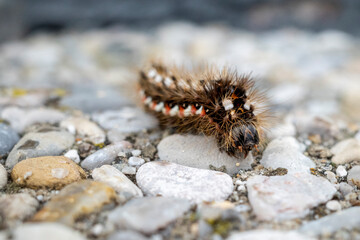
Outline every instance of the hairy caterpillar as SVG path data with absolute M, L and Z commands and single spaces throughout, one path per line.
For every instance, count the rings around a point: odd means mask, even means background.
M 142 101 L 146 108 L 158 118 L 161 126 L 175 127 L 179 133 L 201 133 L 208 136 L 213 136 L 217 139 L 218 145 L 221 151 L 226 151 L 229 155 L 246 158 L 249 152 L 263 143 L 264 135 L 264 131 L 267 125 L 269 115 L 266 106 L 266 98 L 254 86 L 254 81 L 245 75 L 241 76 L 235 72 L 225 68 L 220 70 L 214 67 L 200 67 L 191 73 L 185 71 L 176 67 L 167 67 L 160 63 L 154 63 L 140 71 L 140 82 Z

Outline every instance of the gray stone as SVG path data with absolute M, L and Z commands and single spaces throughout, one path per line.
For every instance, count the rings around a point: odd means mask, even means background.
M 356 185 L 359 189 L 360 187 L 360 165 L 359 165 L 352 167 L 349 171 L 347 179 L 349 184 L 352 185 Z
M 287 231 L 271 230 L 261 229 L 259 230 L 254 230 L 242 232 L 232 232 L 228 238 L 226 239 L 229 240 L 262 240 L 266 239 L 269 240 L 290 240 L 288 239 L 295 240 L 315 240 L 315 238 L 311 238 L 305 235 L 303 235 L 295 231 Z
M 210 169 L 210 164 L 216 168 L 226 167 L 226 171 L 231 175 L 237 173 L 241 169 L 251 169 L 251 165 L 254 160 L 250 152 L 249 156 L 245 160 L 239 158 L 231 157 L 226 153 L 220 151 L 214 138 L 210 137 L 191 135 L 180 135 L 176 134 L 165 138 L 158 144 L 158 155 L 161 160 L 167 161 L 195 168 Z M 240 165 L 236 167 L 236 163 L 240 163 Z
M 126 141 L 122 141 L 114 144 L 109 145 L 97 151 L 86 158 L 81 162 L 81 166 L 86 169 L 90 170 L 94 169 L 103 165 L 112 163 L 116 158 L 118 155 L 118 153 L 130 148 L 131 148 L 131 144 L 130 143 Z
M 334 155 L 332 159 L 332 162 L 336 164 L 343 164 L 348 163 L 354 161 L 360 161 L 360 141 L 354 138 L 350 138 L 339 142 L 332 147 L 331 151 Z
M 75 140 L 73 135 L 67 132 L 61 132 L 52 131 L 48 132 L 29 133 L 22 137 L 19 142 L 15 145 L 13 149 L 8 156 L 6 163 L 7 167 L 11 168 L 20 161 L 29 158 L 44 156 L 56 156 L 62 154 L 64 151 L 72 146 Z
M 124 166 L 121 171 L 122 171 L 122 173 L 129 175 L 135 175 L 136 173 L 136 168 L 134 167 L 128 166 Z
M 120 231 L 113 234 L 108 237 L 107 240 L 148 240 L 148 238 L 137 232 L 128 230 L 124 230 L 126 231 Z
M 148 129 L 156 128 L 158 125 L 156 118 L 144 112 L 140 109 L 136 108 L 125 107 L 120 110 L 114 111 L 107 111 L 100 113 L 96 113 L 92 115 L 92 118 L 102 127 L 107 130 L 114 129 L 124 133 L 128 133 L 137 132 Z
M 352 192 L 354 190 L 352 186 L 344 182 L 341 182 L 339 185 L 339 189 L 343 196 L 345 196 Z
M 316 166 L 314 162 L 310 159 L 302 154 L 301 150 L 301 146 L 299 142 L 295 138 L 291 137 L 281 137 L 283 138 L 278 138 L 271 141 L 268 145 L 263 153 L 263 156 L 260 162 L 264 167 L 270 167 L 274 169 L 279 168 L 286 168 L 289 173 L 300 172 L 305 172 L 310 173 L 310 168 L 314 168 Z
M 7 183 L 8 178 L 6 169 L 4 167 L 1 163 L 0 165 L 0 189 L 2 189 Z
M 64 225 L 57 223 L 26 223 L 16 228 L 13 232 L 13 238 L 11 239 L 18 240 L 50 240 L 48 239 L 57 240 L 63 240 L 67 239 L 78 240 L 85 240 L 86 238 L 76 231 Z
M 17 133 L 10 127 L 5 124 L 1 123 L 0 124 L 0 156 L 8 154 L 16 143 L 19 141 L 19 137 Z
M 128 161 L 129 165 L 134 166 L 140 166 L 145 163 L 145 160 L 143 158 L 137 157 L 130 157 Z
M 140 167 L 136 175 L 136 178 L 138 185 L 146 195 L 155 196 L 161 196 L 179 198 L 184 198 L 197 203 L 204 201 L 208 202 L 225 200 L 233 192 L 233 185 L 231 177 L 225 173 L 208 170 L 198 169 L 171 163 L 161 161 L 159 162 L 150 162 L 145 164 Z
M 126 134 L 122 132 L 117 129 L 112 129 L 107 132 L 107 136 L 108 140 L 112 143 L 116 143 L 122 141 L 124 141 L 125 140 L 127 136 Z
M 248 195 L 250 203 L 251 204 L 258 219 L 263 220 L 286 220 L 305 216 L 313 206 L 314 207 L 331 199 L 336 192 L 335 187 L 324 178 L 315 176 L 307 173 L 295 173 L 282 176 L 275 176 L 269 177 L 257 175 L 248 179 L 247 183 Z
M 316 236 L 328 234 L 331 234 L 343 228 L 351 230 L 351 229 L 356 228 L 360 226 L 360 207 L 352 207 L 347 209 L 328 215 L 317 220 L 306 223 L 303 224 L 299 230 L 299 232 L 312 236 Z
M 136 198 L 126 203 L 125 205 L 118 207 L 108 215 L 108 222 L 117 228 L 134 230 L 146 234 L 150 234 L 154 233 L 159 229 L 163 228 L 180 217 L 189 210 L 191 206 L 190 202 L 184 199 L 179 199 L 160 197 L 147 197 L 145 198 Z

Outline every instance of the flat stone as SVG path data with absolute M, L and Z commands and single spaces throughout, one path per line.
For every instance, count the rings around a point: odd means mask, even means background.
M 317 220 L 305 223 L 300 227 L 299 232 L 311 236 L 328 235 L 334 233 L 339 230 L 344 228 L 350 230 L 354 228 L 358 228 L 360 225 L 360 207 L 353 207 L 325 216 Z
M 44 108 L 24 109 L 16 107 L 9 107 L 4 109 L 1 113 L 1 118 L 2 118 L 10 123 L 11 127 L 19 133 L 24 131 L 26 127 L 36 123 L 49 123 L 53 124 L 59 122 L 65 118 L 65 114 L 57 110 L 48 108 Z
M 29 158 L 44 156 L 54 156 L 62 154 L 65 150 L 69 148 L 73 145 L 75 140 L 73 135 L 67 132 L 49 131 L 51 132 L 45 132 L 29 133 L 22 137 L 18 143 L 14 147 L 8 156 L 6 163 L 7 167 L 11 168 L 20 161 Z
M 119 197 L 120 201 L 124 202 L 131 198 L 136 197 L 142 197 L 143 195 L 142 191 L 130 180 L 121 172 L 119 170 L 112 166 L 108 165 L 104 165 L 99 168 L 94 169 L 92 172 L 92 178 L 96 181 L 102 182 L 107 184 L 113 188 L 115 190 Z
M 124 205 L 116 208 L 108 215 L 108 222 L 117 228 L 134 230 L 146 234 L 150 234 L 154 233 L 158 230 L 165 227 L 172 222 L 179 218 L 190 209 L 191 205 L 190 202 L 184 199 L 178 199 L 162 197 L 147 197 L 143 198 L 137 198 L 131 200 Z
M 77 240 L 86 240 L 86 237 L 83 236 L 78 232 L 68 227 L 58 223 L 27 223 L 17 227 L 13 232 L 13 240 L 49 240 L 51 237 L 51 240 L 62 240 L 66 239 Z
M 89 180 L 82 180 L 71 184 L 62 189 L 57 196 L 55 196 L 48 202 L 45 205 L 32 219 L 32 221 L 44 221 L 57 222 L 72 226 L 75 221 L 79 218 L 101 210 L 103 206 L 112 203 L 116 198 L 116 193 L 111 187 L 106 184 Z
M 360 141 L 354 138 L 350 138 L 339 142 L 332 147 L 331 151 L 334 155 L 332 159 L 332 162 L 336 164 L 342 164 L 349 163 L 353 161 L 360 161 Z
M 15 165 L 11 172 L 11 176 L 14 182 L 16 182 L 18 185 L 36 189 L 41 188 L 59 189 L 69 184 L 80 180 L 86 178 L 86 174 L 84 170 L 71 160 L 69 158 L 61 156 L 47 156 L 43 157 L 31 158 L 22 161 Z
M 103 165 L 112 163 L 116 158 L 118 155 L 118 153 L 130 148 L 131 148 L 131 144 L 130 143 L 126 141 L 122 141 L 114 144 L 109 145 L 97 151 L 86 158 L 81 162 L 81 166 L 86 169 L 90 170 L 94 169 Z
M 360 187 L 360 165 L 359 165 L 352 167 L 349 171 L 347 179 L 349 184 L 354 185 L 356 185 L 359 189 Z
M 0 156 L 5 155 L 9 153 L 13 147 L 19 140 L 20 139 L 18 134 L 9 126 L 5 124 L 1 123 L 0 124 Z
M 100 144 L 105 142 L 106 138 L 105 132 L 95 123 L 87 119 L 79 117 L 71 117 L 62 121 L 60 124 L 61 127 L 68 129 L 69 132 L 72 132 L 74 129 L 76 133 L 82 137 L 84 141 L 88 141 L 94 144 Z
M 143 235 L 139 233 L 134 231 L 126 230 L 125 231 L 121 230 L 111 235 L 106 239 L 109 240 L 148 240 L 148 238 Z
M 295 138 L 291 137 L 281 137 L 283 138 L 278 138 L 271 141 L 266 148 L 263 154 L 262 158 L 260 162 L 263 166 L 267 167 L 271 167 L 272 169 L 281 168 L 285 168 L 289 171 L 287 173 L 304 172 L 310 173 L 310 168 L 314 168 L 316 166 L 314 162 L 306 156 L 302 154 L 301 150 L 301 146 L 299 142 Z
M 39 204 L 37 200 L 28 194 L 26 193 L 16 193 L 18 194 L 4 195 L 0 196 L 0 215 L 2 216 L 2 220 L 4 220 L 6 226 L 13 226 L 16 222 L 20 222 L 30 217 L 35 213 L 37 208 Z
M 139 168 L 136 177 L 137 183 L 138 185 L 146 195 L 153 196 L 159 196 L 179 198 L 184 198 L 190 200 L 190 201 L 199 203 L 205 201 L 209 202 L 225 200 L 233 192 L 233 185 L 231 177 L 225 173 L 208 170 L 198 169 L 171 163 L 161 161 L 159 162 L 150 162 L 143 165 Z
M 262 240 L 266 239 L 269 240 L 290 240 L 288 239 L 295 240 L 315 240 L 315 238 L 311 238 L 305 235 L 303 235 L 295 231 L 287 231 L 271 230 L 261 229 L 259 230 L 254 230 L 242 232 L 232 232 L 228 238 L 226 239 L 229 240 Z
M 158 125 L 157 119 L 151 115 L 146 113 L 140 109 L 136 108 L 126 107 L 116 111 L 107 111 L 100 113 L 96 113 L 92 115 L 93 120 L 97 122 L 100 126 L 107 130 L 115 129 L 123 133 L 129 133 L 142 131 L 148 129 L 156 128 Z
M 315 176 L 307 173 L 295 173 L 282 176 L 273 176 L 269 177 L 257 175 L 248 179 L 247 184 L 248 194 L 249 200 L 258 219 L 261 220 L 285 220 L 302 217 L 309 213 L 309 210 L 314 207 L 331 199 L 336 192 L 336 188 L 324 178 Z
M 216 168 L 220 168 L 224 165 L 227 173 L 231 175 L 235 174 L 242 169 L 251 169 L 251 165 L 253 162 L 253 158 L 251 154 L 244 160 L 239 158 L 231 157 L 226 153 L 220 151 L 214 138 L 210 137 L 191 135 L 183 135 L 175 134 L 161 140 L 158 146 L 158 153 L 160 160 L 167 161 L 191 167 L 205 169 L 210 169 L 210 164 Z M 236 163 L 240 163 L 240 165 L 236 167 Z
M 7 172 L 3 165 L 1 163 L 0 165 L 0 189 L 1 189 L 5 186 L 6 186 L 8 178 L 7 176 Z

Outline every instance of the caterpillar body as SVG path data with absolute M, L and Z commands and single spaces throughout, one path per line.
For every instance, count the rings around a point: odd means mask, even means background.
M 243 75 L 238 75 L 236 71 L 232 71 L 226 68 L 220 70 L 215 67 L 200 67 L 192 73 L 187 72 L 184 68 L 168 67 L 160 63 L 154 63 L 140 71 L 140 84 L 142 101 L 147 110 L 156 116 L 163 127 L 172 127 L 181 133 L 188 133 L 203 134 L 209 136 L 213 136 L 217 139 L 218 145 L 221 151 L 226 151 L 230 156 L 243 157 L 245 158 L 252 149 L 257 149 L 263 142 L 269 116 L 266 104 L 266 97 L 254 87 L 254 82 L 249 76 Z

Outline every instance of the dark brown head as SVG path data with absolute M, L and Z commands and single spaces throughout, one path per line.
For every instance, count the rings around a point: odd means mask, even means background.
M 235 151 L 233 152 L 238 152 L 242 153 L 245 158 L 246 158 L 249 152 L 253 149 L 257 149 L 257 147 L 259 143 L 259 135 L 258 131 L 254 125 L 250 124 L 243 124 L 235 126 L 231 131 L 231 134 L 233 142 L 233 147 Z

